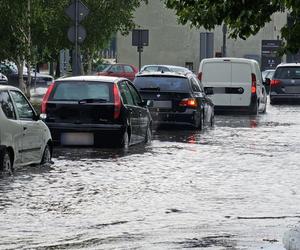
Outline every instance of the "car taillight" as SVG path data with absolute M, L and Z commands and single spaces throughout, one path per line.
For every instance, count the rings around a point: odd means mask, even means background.
M 192 98 L 184 98 L 186 99 L 182 99 L 179 104 L 179 106 L 181 106 L 191 108 L 197 108 L 198 104 L 196 99 Z
M 120 115 L 121 105 L 121 101 L 118 88 L 117 85 L 118 84 L 114 84 L 113 92 L 114 94 L 114 119 L 118 119 Z
M 48 88 L 46 93 L 43 98 L 41 106 L 41 114 L 46 114 L 47 103 L 50 95 L 54 87 L 54 83 L 52 83 Z
M 198 78 L 201 83 L 202 80 L 202 72 L 199 72 L 198 74 Z
M 275 86 L 280 84 L 282 82 L 280 80 L 274 79 L 272 80 L 271 81 L 271 86 Z
M 256 78 L 255 74 L 252 73 L 251 75 L 252 81 L 251 89 L 251 93 L 254 94 L 256 93 Z

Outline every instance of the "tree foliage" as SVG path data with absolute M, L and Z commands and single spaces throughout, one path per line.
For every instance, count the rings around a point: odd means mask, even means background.
M 292 26 L 288 27 L 287 25 L 282 28 L 281 33 L 285 43 L 283 50 L 284 53 L 288 51 L 294 53 L 298 51 L 300 47 L 300 2 L 296 0 L 218 0 L 164 0 L 167 7 L 175 10 L 181 24 L 185 24 L 189 23 L 193 26 L 198 28 L 202 26 L 206 29 L 210 30 L 223 23 L 227 25 L 230 38 L 240 38 L 245 39 L 252 35 L 257 34 L 261 28 L 263 28 L 265 24 L 271 21 L 271 17 L 273 13 L 288 11 L 293 18 Z
M 0 43 L 0 60 L 21 61 L 19 62 L 45 61 L 43 62 L 57 61 L 60 49 L 73 49 L 73 44 L 67 40 L 67 30 L 72 25 L 72 21 L 66 16 L 65 9 L 71 4 L 72 0 L 24 0 L 20 1 L 12 0 L 0 0 L 0 32 L 1 36 Z M 82 24 L 87 29 L 87 38 L 80 48 L 91 58 L 96 55 L 96 52 L 104 48 L 115 33 L 119 31 L 126 33 L 134 27 L 133 18 L 133 12 L 143 2 L 147 2 L 147 0 L 81 0 L 91 11 Z M 30 9 L 27 7 L 30 2 Z

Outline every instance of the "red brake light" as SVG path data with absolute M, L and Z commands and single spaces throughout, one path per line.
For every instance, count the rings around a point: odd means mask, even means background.
M 254 94 L 256 93 L 256 78 L 255 74 L 252 73 L 251 76 L 252 80 L 251 93 Z
M 199 71 L 198 76 L 199 81 L 202 81 L 202 72 L 200 72 Z
M 44 114 L 46 113 L 47 103 L 50 95 L 54 87 L 54 83 L 52 83 L 48 88 L 46 93 L 43 98 L 41 106 L 41 111 L 42 115 L 44 112 Z
M 118 84 L 114 84 L 113 92 L 114 94 L 114 119 L 118 119 L 120 115 L 121 105 L 121 101 L 118 88 L 117 85 Z
M 197 100 L 193 98 L 184 98 L 186 99 L 182 99 L 179 104 L 179 106 L 181 106 L 191 108 L 197 108 L 198 104 L 197 105 Z
M 272 80 L 271 81 L 271 86 L 275 86 L 280 84 L 282 82 L 279 80 L 274 79 Z

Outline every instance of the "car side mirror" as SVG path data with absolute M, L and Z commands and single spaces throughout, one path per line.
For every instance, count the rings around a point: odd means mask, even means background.
M 154 105 L 154 104 L 153 100 L 147 100 L 146 102 L 146 106 L 149 107 L 153 107 Z
M 266 86 L 270 86 L 271 82 L 272 81 L 268 78 L 266 78 L 264 83 Z
M 213 89 L 214 88 L 209 87 L 207 88 L 205 88 L 204 91 L 206 95 L 213 95 L 214 94 Z

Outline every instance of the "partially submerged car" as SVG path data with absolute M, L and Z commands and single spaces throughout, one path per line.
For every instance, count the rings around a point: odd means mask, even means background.
M 133 144 L 151 141 L 151 132 L 152 120 L 146 102 L 143 101 L 135 87 L 128 79 L 122 78 L 102 76 L 79 76 L 73 77 L 63 78 L 54 82 L 49 88 L 43 99 L 41 109 L 41 116 L 50 129 L 54 142 L 62 145 L 73 146 L 104 146 L 125 148 Z

